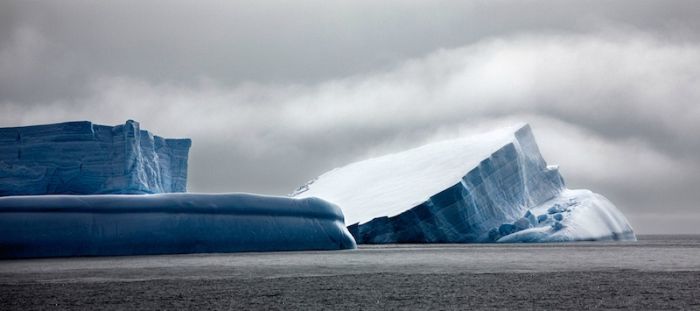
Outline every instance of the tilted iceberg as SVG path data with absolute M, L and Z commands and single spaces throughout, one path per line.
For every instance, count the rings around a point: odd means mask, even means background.
M 305 250 L 330 250 L 355 248 L 355 242 L 345 227 L 342 213 L 337 206 L 317 198 L 299 200 L 286 197 L 277 197 L 246 194 L 206 194 L 175 193 L 171 194 L 136 195 L 57 195 L 0 197 L 0 258 L 118 255 L 258 251 Z
M 586 190 L 567 190 L 557 167 L 547 166 L 540 154 L 529 124 L 465 138 L 436 143 L 406 151 L 358 162 L 329 171 L 296 190 L 292 195 L 297 198 L 318 197 L 337 204 L 342 208 L 351 233 L 358 243 L 494 242 L 531 242 L 597 240 L 636 240 L 633 230 L 623 215 L 604 197 Z
M 0 196 L 17 195 L 62 194 L 99 194 L 122 193 L 127 194 L 185 192 L 186 188 L 188 152 L 192 142 L 188 139 L 165 139 L 140 129 L 139 123 L 129 120 L 124 125 L 112 126 L 99 125 L 86 121 L 20 127 L 0 128 Z

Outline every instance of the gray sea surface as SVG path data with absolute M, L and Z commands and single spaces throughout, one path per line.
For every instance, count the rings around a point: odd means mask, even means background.
M 191 308 L 195 307 L 285 309 L 289 307 L 304 309 L 327 309 L 330 302 L 339 309 L 381 309 L 386 308 L 419 309 L 472 307 L 487 309 L 509 308 L 514 303 L 527 303 L 527 309 L 593 308 L 604 309 L 700 309 L 700 235 L 649 235 L 640 237 L 638 242 L 587 242 L 540 244 L 424 244 L 361 245 L 358 250 L 290 252 L 63 258 L 0 260 L 0 309 L 93 308 Z
M 324 276 L 367 273 L 479 273 L 585 271 L 629 269 L 643 271 L 700 271 L 700 235 L 651 236 L 640 236 L 638 242 L 589 242 L 530 244 L 408 244 L 362 245 L 356 250 L 210 254 L 59 258 L 10 260 L 0 261 L 0 283 L 29 282 L 83 282 L 194 278 L 243 278 L 305 276 Z

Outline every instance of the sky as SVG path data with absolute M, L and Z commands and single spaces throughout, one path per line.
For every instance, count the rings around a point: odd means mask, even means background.
M 586 188 L 604 194 L 625 214 L 638 233 L 700 233 L 700 83 L 700 1 L 607 0 L 603 1 L 538 0 L 428 1 L 319 1 L 5 1 L 0 2 L 0 127 L 83 120 L 116 126 L 131 118 L 161 137 L 192 137 L 188 189 L 194 192 L 251 192 L 286 195 L 300 185 L 330 169 L 359 160 L 522 122 L 530 123 L 547 163 L 558 164 L 569 188 Z

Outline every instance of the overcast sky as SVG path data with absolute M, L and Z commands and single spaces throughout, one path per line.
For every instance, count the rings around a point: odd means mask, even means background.
M 523 121 L 531 124 L 547 163 L 558 164 L 570 188 L 588 188 L 605 195 L 623 211 L 639 233 L 700 233 L 700 1 L 580 1 L 494 0 L 472 1 L 187 1 L 5 1 L 0 2 L 0 127 L 79 120 L 115 125 L 132 118 L 162 137 L 192 137 L 188 190 L 199 192 L 254 192 L 283 195 L 326 170 L 365 158 Z

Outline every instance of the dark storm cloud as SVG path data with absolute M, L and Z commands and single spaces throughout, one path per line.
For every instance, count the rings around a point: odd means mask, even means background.
M 611 24 L 659 33 L 677 40 L 697 39 L 700 22 L 693 14 L 699 9 L 696 1 L 674 1 L 672 5 L 664 1 L 438 1 L 268 1 L 217 1 L 202 3 L 181 1 L 68 1 L 4 1 L 0 15 L 0 41 L 4 49 L 33 49 L 34 68 L 21 62 L 3 70 L 8 74 L 0 80 L 0 92 L 7 101 L 50 100 L 82 94 L 85 84 L 99 76 L 136 76 L 150 81 L 193 83 L 204 76 L 229 85 L 247 81 L 271 83 L 312 82 L 391 67 L 406 58 L 419 57 L 440 48 L 452 48 L 476 42 L 485 37 L 506 35 L 516 32 L 591 32 Z
M 700 141 L 695 136 L 700 130 L 700 25 L 696 1 L 605 1 L 580 3 L 576 1 L 364 2 L 305 2 L 301 3 L 211 2 L 205 5 L 165 2 L 54 2 L 3 2 L 0 11 L 0 125 L 6 126 L 83 119 L 115 125 L 131 117 L 141 122 L 143 127 L 165 136 L 193 137 L 189 188 L 194 191 L 248 191 L 282 194 L 328 169 L 363 158 L 520 121 L 531 122 L 546 159 L 559 164 L 570 186 L 593 189 L 606 195 L 621 208 L 640 232 L 698 232 L 694 227 L 677 228 L 678 219 L 700 219 L 695 187 L 700 184 Z

